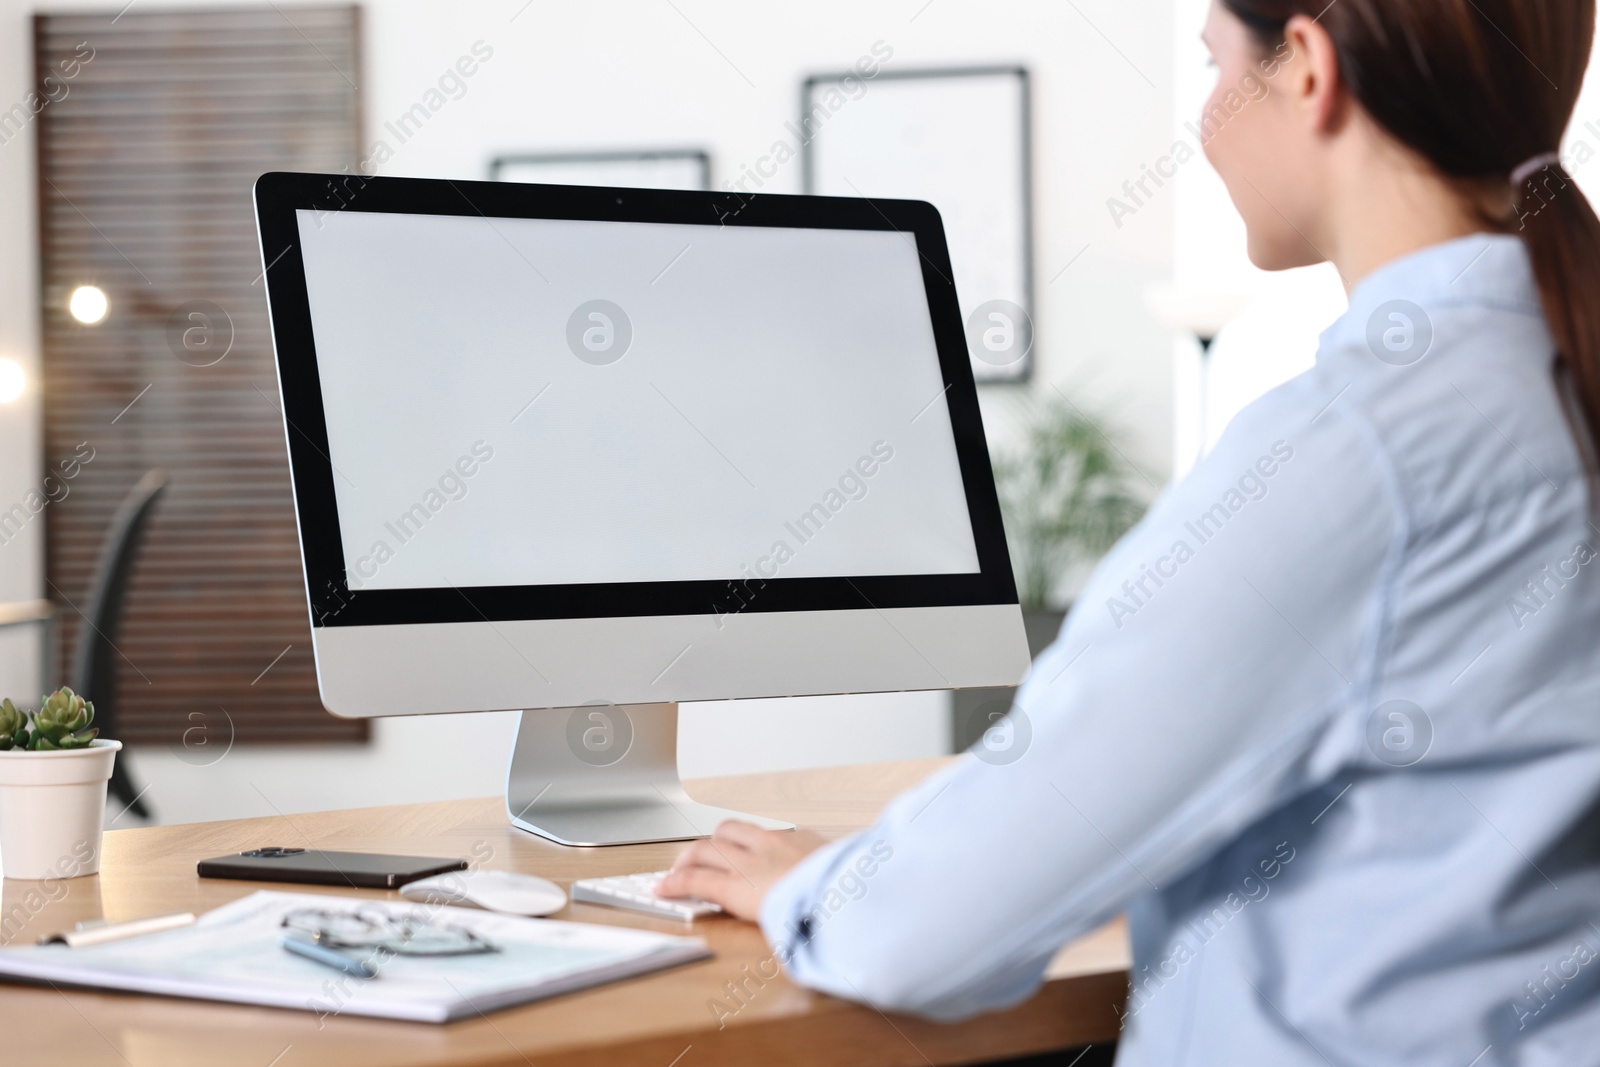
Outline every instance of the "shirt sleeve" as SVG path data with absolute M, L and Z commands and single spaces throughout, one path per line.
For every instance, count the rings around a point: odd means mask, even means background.
M 1332 391 L 1308 375 L 1273 392 L 1237 417 L 1214 451 L 1106 557 L 1086 586 L 1056 643 L 1036 662 L 1009 715 L 956 763 L 894 800 L 870 829 L 812 854 L 768 893 L 760 917 L 765 934 L 793 979 L 804 985 L 886 1009 L 954 1019 L 1018 1002 L 1033 993 L 1058 947 L 1115 916 L 1137 895 L 1167 886 L 1262 815 L 1331 776 L 1355 743 L 1346 711 L 1365 701 L 1385 606 L 1384 588 L 1404 546 L 1404 525 L 1389 465 L 1357 415 L 1323 407 Z

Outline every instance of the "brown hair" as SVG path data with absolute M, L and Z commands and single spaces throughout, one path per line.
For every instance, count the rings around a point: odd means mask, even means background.
M 1281 44 L 1287 20 L 1296 14 L 1316 18 L 1332 39 L 1344 83 L 1366 112 L 1394 138 L 1424 158 L 1443 176 L 1476 186 L 1512 182 L 1512 174 L 1532 159 L 1557 151 L 1576 104 L 1595 32 L 1596 0 L 1337 0 L 1222 0 L 1267 48 Z M 1557 373 L 1568 381 L 1588 437 L 1579 439 L 1580 451 L 1591 457 L 1600 438 L 1600 219 L 1560 163 L 1551 162 L 1524 178 L 1515 219 L 1484 219 L 1494 228 L 1519 231 L 1528 250 L 1548 325 L 1556 343 Z

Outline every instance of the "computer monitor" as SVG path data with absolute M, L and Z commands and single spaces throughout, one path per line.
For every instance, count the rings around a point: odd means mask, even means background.
M 927 203 L 280 173 L 259 178 L 255 196 L 321 699 L 336 716 L 374 716 L 521 709 L 506 792 L 514 825 L 567 845 L 702 837 L 732 813 L 691 802 L 676 776 L 676 702 L 1013 685 L 1027 672 L 1028 654 L 940 217 Z

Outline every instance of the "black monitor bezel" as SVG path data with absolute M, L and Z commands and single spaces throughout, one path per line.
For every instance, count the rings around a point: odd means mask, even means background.
M 333 174 L 271 172 L 258 178 L 254 193 L 304 569 L 313 626 L 354 626 L 835 610 L 1014 604 L 1018 601 L 940 215 L 932 205 L 916 201 L 565 186 Z M 351 591 L 347 584 L 328 439 L 296 214 L 300 210 L 781 227 L 887 230 L 912 234 L 919 250 L 948 406 L 980 568 L 980 573 L 693 581 Z

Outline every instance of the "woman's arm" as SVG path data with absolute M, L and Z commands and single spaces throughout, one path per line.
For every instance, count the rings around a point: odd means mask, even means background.
M 732 826 L 687 851 L 663 892 L 706 896 L 760 923 L 793 977 L 804 984 L 889 1009 L 956 1017 L 1015 1002 L 1032 992 L 1058 946 L 1122 911 L 1133 897 L 1168 884 L 1263 814 L 1327 777 L 1362 739 L 1350 729 L 1370 681 L 1385 602 L 1382 592 L 1405 539 L 1387 466 L 1351 416 L 1315 413 L 1326 402 L 1312 377 L 1291 383 L 1240 417 L 1211 456 L 1108 556 L 1086 588 L 1057 643 L 1037 663 L 1017 699 L 1009 737 L 999 731 L 958 764 L 896 799 L 873 827 L 846 841 L 818 848 L 816 838 Z

